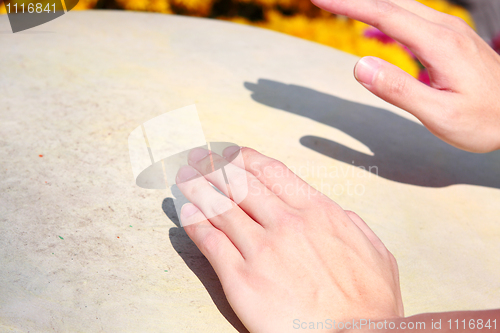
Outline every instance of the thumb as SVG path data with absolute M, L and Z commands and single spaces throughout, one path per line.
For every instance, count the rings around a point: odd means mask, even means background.
M 374 94 L 386 101 L 405 110 L 419 118 L 424 123 L 428 116 L 429 111 L 435 109 L 442 99 L 440 92 L 424 84 L 399 68 L 379 58 L 369 56 L 361 59 L 357 62 L 354 71 L 355 78 L 366 88 Z

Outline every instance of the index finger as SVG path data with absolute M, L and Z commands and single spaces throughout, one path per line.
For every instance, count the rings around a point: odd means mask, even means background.
M 436 18 L 432 12 L 433 10 L 425 6 L 418 6 L 407 1 L 399 0 L 398 2 L 401 6 L 391 1 L 385 0 L 312 0 L 315 5 L 333 13 L 340 14 L 365 23 L 375 27 L 394 39 L 410 48 L 417 56 L 426 50 L 433 49 L 432 45 L 433 41 L 429 36 L 433 36 L 437 34 L 442 26 L 432 21 Z

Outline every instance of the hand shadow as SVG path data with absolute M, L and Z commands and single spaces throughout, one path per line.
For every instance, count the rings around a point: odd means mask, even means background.
M 252 92 L 252 99 L 260 103 L 317 121 L 338 129 L 365 144 L 375 154 L 372 156 L 362 153 L 330 140 L 312 135 L 303 136 L 300 140 L 301 144 L 322 154 L 346 163 L 377 172 L 379 176 L 402 183 L 428 187 L 441 187 L 457 184 L 468 184 L 500 188 L 500 151 L 484 154 L 469 153 L 458 149 L 440 140 L 421 125 L 386 110 L 349 101 L 297 85 L 290 85 L 260 78 L 256 84 L 245 81 L 244 86 Z
M 248 333 L 248 331 L 234 312 L 228 302 L 223 291 L 221 284 L 215 272 L 209 262 L 192 241 L 181 226 L 178 217 L 175 206 L 175 198 L 167 197 L 162 204 L 162 208 L 167 216 L 177 227 L 169 228 L 169 237 L 172 245 L 177 252 L 187 265 L 200 280 L 208 292 L 213 301 L 220 312 L 237 331 L 241 333 Z M 179 197 L 180 192 L 176 186 L 172 186 L 172 192 L 174 197 Z

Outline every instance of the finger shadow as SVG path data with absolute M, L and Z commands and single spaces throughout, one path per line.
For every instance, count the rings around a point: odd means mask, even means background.
M 169 230 L 169 238 L 173 247 L 189 268 L 199 279 L 209 294 L 217 308 L 230 324 L 240 333 L 248 333 L 248 331 L 239 319 L 232 309 L 225 296 L 221 283 L 209 262 L 186 233 L 180 224 L 175 205 L 175 198 L 167 197 L 162 204 L 162 208 L 167 217 L 178 227 L 174 227 Z M 175 191 L 173 190 L 174 195 L 175 196 Z
M 456 148 L 438 139 L 423 126 L 387 110 L 353 102 L 298 85 L 290 85 L 266 79 L 259 79 L 257 83 L 245 82 L 244 86 L 252 92 L 251 98 L 259 103 L 316 121 L 340 130 L 361 142 L 373 152 L 373 156 L 362 153 L 334 141 L 311 134 L 299 138 L 302 145 L 328 157 L 362 168 L 387 179 L 402 183 L 428 187 L 443 187 L 455 184 L 469 184 L 496 188 L 500 188 L 500 151 L 484 154 L 469 153 Z

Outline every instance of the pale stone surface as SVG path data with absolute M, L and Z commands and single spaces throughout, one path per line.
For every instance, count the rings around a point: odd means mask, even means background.
M 96 11 L 74 12 L 31 30 L 11 35 L 6 16 L 0 17 L 0 86 L 3 92 L 0 101 L 0 264 L 0 327 L 2 331 L 25 332 L 234 332 L 231 322 L 241 328 L 229 308 L 213 270 L 171 216 L 172 199 L 170 192 L 141 189 L 134 185 L 126 138 L 139 124 L 171 110 L 196 103 L 207 141 L 227 141 L 252 147 L 284 162 L 347 209 L 354 210 L 367 221 L 398 259 L 406 313 L 500 307 L 500 153 L 477 155 L 460 152 L 435 139 L 412 116 L 370 95 L 353 79 L 352 70 L 357 58 L 329 48 L 269 31 L 217 21 L 162 15 Z M 352 166 L 372 167 L 372 174 Z

